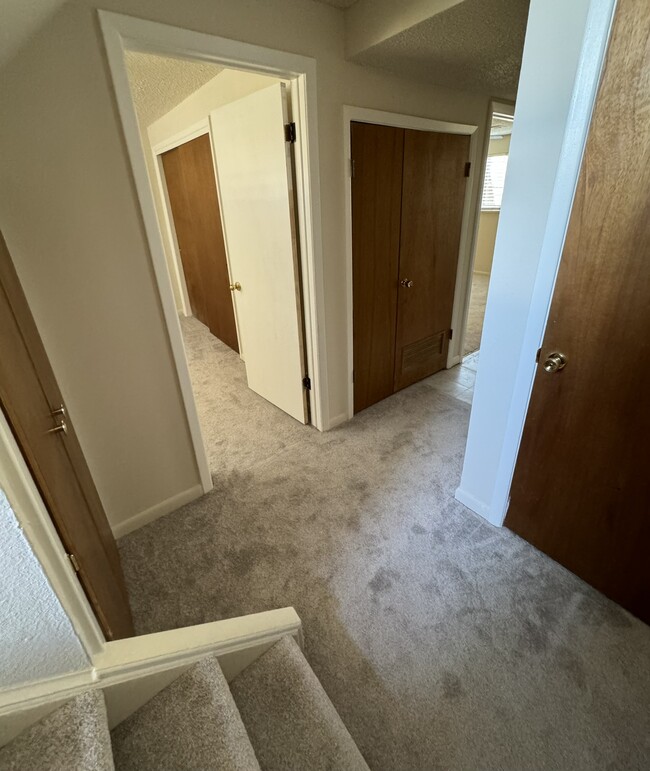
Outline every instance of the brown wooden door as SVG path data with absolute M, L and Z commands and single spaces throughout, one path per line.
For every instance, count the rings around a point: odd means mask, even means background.
M 397 325 L 394 382 L 394 389 L 399 390 L 444 368 L 447 362 L 466 185 L 466 169 L 470 140 L 468 136 L 423 131 L 405 130 L 404 154 Z
M 650 110 L 650 4 L 641 0 L 619 0 L 611 41 L 585 153 L 513 481 L 505 525 L 638 616 L 650 623 L 650 518 L 648 514 L 650 491 L 648 444 L 650 417 L 646 394 L 650 393 Z M 566 354 L 566 367 L 550 375 L 542 364 L 553 351 Z
M 239 352 L 236 326 L 216 184 L 209 134 L 205 134 L 161 155 L 167 189 L 191 307 L 194 316 L 206 325 L 215 336 L 234 350 Z
M 66 551 L 73 555 L 78 567 L 78 576 L 108 640 L 135 635 L 117 547 L 82 452 L 69 413 L 53 413 L 65 405 L 3 238 L 0 234 L 0 404 L 46 505 Z M 68 432 L 56 430 L 63 422 Z
M 354 169 L 352 184 L 353 304 L 354 411 L 360 411 L 393 393 L 399 250 L 404 129 L 354 122 L 351 128 L 351 144 Z

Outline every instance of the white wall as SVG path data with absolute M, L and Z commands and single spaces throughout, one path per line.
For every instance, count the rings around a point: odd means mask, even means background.
M 506 183 L 497 236 L 466 455 L 457 499 L 499 526 L 505 515 L 510 485 L 535 369 L 535 356 L 542 337 L 592 109 L 613 7 L 615 0 L 532 0 L 512 137 Z
M 335 9 L 309 0 L 193 0 L 192 4 L 165 0 L 75 0 L 50 18 L 2 71 L 0 94 L 3 107 L 0 125 L 0 221 L 112 525 L 195 488 L 200 481 L 154 279 L 153 271 L 97 22 L 96 7 L 316 58 L 317 92 L 326 315 L 327 365 L 330 390 L 329 411 L 333 420 L 347 413 L 347 356 L 344 203 L 346 165 L 343 152 L 343 104 L 348 104 L 462 123 L 483 124 L 487 111 L 487 97 L 409 82 L 344 60 L 344 15 Z
M 21 529 L 4 492 L 0 489 L 0 574 L 2 582 L 2 593 L 0 599 L 0 689 L 62 674 L 88 669 L 90 664 L 82 646 Z

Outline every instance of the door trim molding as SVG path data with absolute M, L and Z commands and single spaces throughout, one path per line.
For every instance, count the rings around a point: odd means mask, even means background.
M 354 417 L 353 350 L 353 270 L 352 235 L 351 122 L 358 121 L 400 128 L 466 135 L 470 136 L 470 149 L 469 158 L 472 165 L 472 171 L 466 188 L 452 318 L 452 328 L 461 332 L 455 335 L 449 349 L 447 369 L 461 360 L 466 311 L 467 283 L 473 256 L 476 231 L 475 225 L 478 198 L 475 171 L 479 162 L 480 149 L 477 139 L 477 125 L 456 123 L 359 107 L 343 105 L 344 159 L 346 165 L 345 220 L 346 304 L 348 409 L 347 419 Z
M 153 166 L 155 177 L 153 181 L 157 186 L 162 206 L 164 221 L 161 226 L 164 230 L 171 253 L 173 273 L 171 279 L 176 285 L 178 291 L 182 312 L 185 317 L 192 316 L 191 305 L 180 254 L 167 188 L 161 155 L 199 137 L 210 133 L 208 117 L 158 143 L 150 148 L 153 155 Z
M 106 49 L 109 67 L 150 251 L 155 278 L 195 453 L 196 462 L 204 492 L 212 490 L 212 482 L 190 379 L 179 322 L 139 131 L 124 58 L 125 50 L 164 54 L 211 62 L 292 81 L 291 106 L 298 133 L 295 149 L 297 203 L 303 285 L 307 364 L 312 378 L 312 424 L 321 431 L 329 428 L 328 380 L 325 331 L 324 280 L 323 276 L 317 119 L 316 64 L 314 59 L 98 9 L 98 15 Z

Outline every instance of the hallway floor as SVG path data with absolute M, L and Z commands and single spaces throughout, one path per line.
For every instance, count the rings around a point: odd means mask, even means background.
M 251 408 L 248 394 L 234 385 L 239 357 L 226 366 L 215 346 L 195 327 L 187 336 L 192 376 L 202 417 L 215 421 L 212 430 L 215 489 L 204 497 L 122 539 L 119 544 L 137 629 L 140 634 L 293 605 L 303 621 L 307 657 L 371 767 L 387 771 L 509 769 L 563 769 L 567 771 L 647 768 L 650 762 L 650 629 L 507 530 L 493 528 L 453 499 L 460 475 L 471 397 L 460 368 L 431 377 L 358 414 L 351 422 L 325 434 L 299 425 L 262 400 Z M 219 436 L 216 413 L 228 416 L 232 435 Z

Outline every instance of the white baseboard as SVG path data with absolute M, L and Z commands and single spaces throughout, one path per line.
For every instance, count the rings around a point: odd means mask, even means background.
M 330 419 L 328 429 L 332 429 L 345 422 L 350 419 L 346 411 Z
M 112 526 L 113 535 L 117 539 L 155 520 L 172 512 L 203 495 L 204 491 L 202 485 L 196 485 L 191 488 L 167 499 Z
M 455 499 L 457 500 L 476 514 L 487 521 L 494 526 L 501 527 L 503 523 L 502 517 L 495 517 L 489 505 L 459 487 L 455 493 Z

